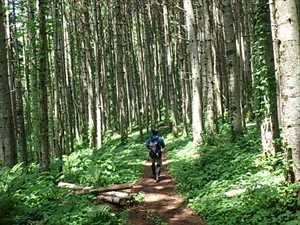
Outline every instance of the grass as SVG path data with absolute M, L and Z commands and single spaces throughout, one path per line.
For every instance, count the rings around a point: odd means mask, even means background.
M 78 196 L 74 196 L 65 190 L 57 188 L 57 183 L 61 180 L 89 186 L 103 187 L 107 185 L 131 182 L 135 182 L 142 176 L 143 170 L 143 163 L 147 156 L 146 152 L 141 141 L 137 139 L 137 134 L 132 134 L 127 143 L 121 142 L 120 138 L 114 138 L 107 140 L 103 148 L 96 151 L 82 146 L 78 146 L 76 151 L 70 155 L 64 157 L 64 166 L 63 173 L 58 173 L 58 163 L 54 162 L 49 173 L 41 174 L 38 169 L 37 165 L 33 164 L 26 171 L 20 164 L 11 169 L 6 169 L 0 170 L 0 225 L 23 224 L 72 225 L 116 225 L 127 224 L 127 211 L 116 213 L 107 205 L 97 205 L 93 204 L 94 196 L 90 195 Z
M 260 141 L 257 135 L 254 131 L 250 130 L 244 137 L 235 143 L 231 142 L 227 130 L 210 140 L 210 144 L 197 148 L 193 148 L 191 139 L 182 137 L 174 139 L 171 135 L 168 138 L 168 157 L 170 161 L 169 169 L 177 183 L 177 189 L 187 200 L 190 207 L 205 219 L 208 225 L 235 225 L 239 224 L 248 225 L 267 225 L 300 224 L 297 216 L 296 209 L 298 208 L 295 193 L 295 186 L 285 182 L 284 173 L 285 171 L 282 157 L 266 158 L 261 154 Z M 232 190 L 243 190 L 243 193 L 235 197 L 226 197 L 226 193 Z

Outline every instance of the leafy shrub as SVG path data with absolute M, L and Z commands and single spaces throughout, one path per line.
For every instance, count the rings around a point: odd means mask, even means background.
M 87 195 L 81 196 L 75 196 L 62 189 L 57 188 L 57 182 L 61 180 L 87 185 L 100 186 L 104 186 L 112 184 L 131 182 L 138 180 L 143 171 L 143 162 L 146 157 L 146 152 L 141 144 L 133 141 L 128 142 L 131 144 L 122 143 L 119 139 L 111 139 L 104 147 L 96 151 L 84 147 L 84 145 L 78 145 L 78 150 L 64 158 L 63 174 L 58 173 L 59 162 L 55 161 L 51 167 L 51 171 L 46 173 L 40 173 L 39 168 L 37 164 L 33 164 L 25 169 L 20 163 L 11 169 L 0 169 L 0 225 L 22 225 L 37 224 L 60 225 L 117 225 L 126 224 L 126 211 L 119 213 L 114 213 L 111 207 L 104 205 L 97 205 L 93 204 L 94 196 Z
M 124 183 L 137 181 L 141 176 L 143 172 L 143 163 L 147 156 L 147 154 L 142 144 L 138 144 L 130 141 L 128 145 L 123 143 L 118 139 L 110 142 L 100 149 L 96 151 L 89 149 L 83 149 L 73 153 L 69 156 L 64 157 L 64 178 L 69 181 L 86 185 L 103 186 L 114 184 Z
M 191 208 L 205 218 L 208 225 L 233 225 L 237 224 L 250 225 L 262 225 L 275 224 L 282 225 L 289 221 L 297 220 L 296 213 L 297 204 L 294 185 L 290 185 L 285 182 L 283 157 L 281 155 L 267 158 L 261 154 L 259 137 L 254 130 L 250 130 L 246 135 L 235 143 L 232 144 L 226 129 L 220 135 L 216 136 L 212 146 L 208 144 L 198 149 L 192 149 L 191 140 L 184 138 L 173 140 L 171 136 L 168 141 L 174 141 L 168 153 L 168 156 L 171 162 L 169 168 L 177 183 L 179 191 L 186 197 Z M 232 190 L 243 190 L 242 193 L 232 198 L 226 197 L 225 193 Z
M 0 224 L 5 225 L 7 225 L 15 223 L 15 216 L 17 209 L 18 211 L 17 199 L 16 199 L 12 196 L 2 191 L 0 193 Z

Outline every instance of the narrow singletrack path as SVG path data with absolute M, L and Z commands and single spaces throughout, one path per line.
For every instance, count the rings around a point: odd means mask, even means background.
M 170 225 L 205 225 L 202 219 L 194 213 L 193 213 L 191 209 L 187 208 L 184 199 L 176 194 L 176 187 L 174 182 L 166 170 L 166 166 L 168 162 L 164 159 L 163 164 L 162 172 L 159 183 L 156 183 L 151 177 L 151 164 L 149 161 L 145 162 L 144 172 L 144 176 L 142 180 L 134 187 L 133 192 L 143 192 L 145 196 L 144 202 L 143 204 L 129 209 L 129 225 L 153 225 L 157 224 Z

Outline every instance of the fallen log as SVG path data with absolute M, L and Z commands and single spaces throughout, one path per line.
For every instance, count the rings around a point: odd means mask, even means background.
M 129 184 L 120 184 L 107 187 L 99 188 L 94 189 L 90 190 L 90 193 L 100 193 L 112 191 L 116 191 L 121 190 L 130 189 L 135 185 L 131 183 Z
M 58 187 L 62 188 L 66 188 L 74 190 L 91 190 L 94 188 L 90 187 L 86 187 L 71 183 L 63 182 L 59 182 L 58 185 Z
M 96 197 L 98 203 L 99 202 L 108 202 L 113 204 L 117 204 L 123 206 L 131 203 L 134 198 L 134 195 L 126 192 L 112 191 L 108 192 L 106 192 L 102 193 Z
M 100 188 L 86 187 L 75 184 L 64 182 L 59 182 L 58 185 L 59 188 L 64 188 L 72 190 L 74 194 L 78 195 L 87 194 L 93 194 L 97 195 L 96 198 L 96 203 L 102 202 L 106 202 L 123 206 L 129 204 L 134 200 L 134 195 L 136 195 L 129 192 L 121 191 L 119 190 L 123 190 L 133 188 L 133 184 L 122 184 L 114 185 L 107 187 Z
M 74 193 L 79 195 L 82 194 L 96 194 L 105 192 L 122 190 L 129 189 L 133 187 L 135 185 L 131 183 L 127 184 L 123 184 L 113 185 L 108 187 L 98 188 L 86 187 L 70 183 L 63 182 L 59 182 L 57 187 L 70 189 L 74 191 Z

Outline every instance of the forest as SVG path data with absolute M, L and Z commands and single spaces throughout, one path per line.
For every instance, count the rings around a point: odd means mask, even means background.
M 45 0 L 0 0 L 0 225 L 205 225 L 300 225 L 300 0 Z M 167 145 L 163 151 L 161 180 L 157 183 L 152 179 L 148 151 L 144 144 L 153 129 L 158 130 Z

